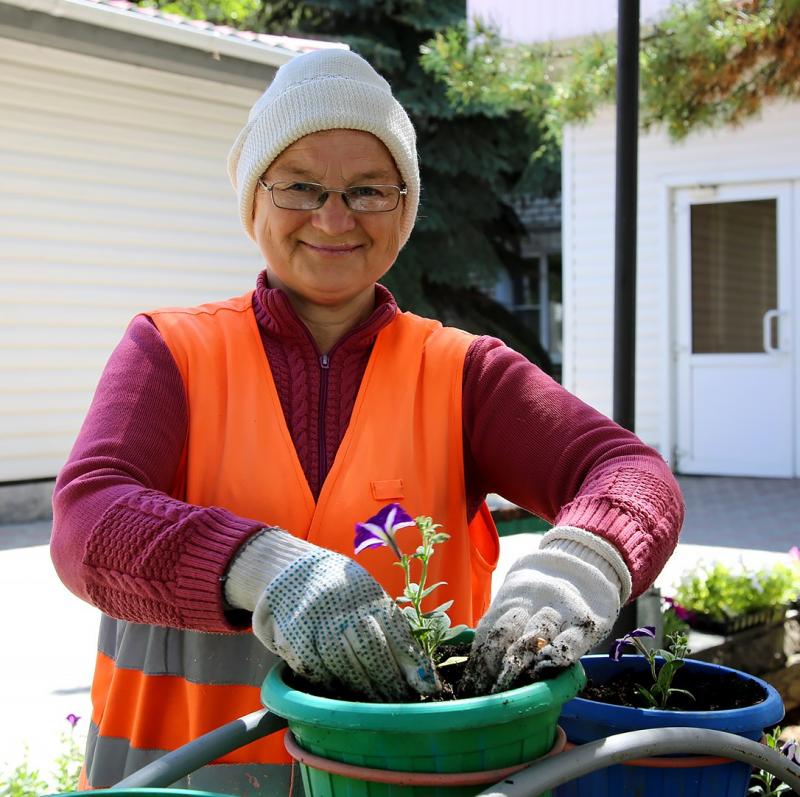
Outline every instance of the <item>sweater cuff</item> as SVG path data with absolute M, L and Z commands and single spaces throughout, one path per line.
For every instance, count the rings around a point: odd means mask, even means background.
M 223 509 L 213 507 L 198 510 L 186 519 L 192 530 L 177 568 L 177 585 L 175 601 L 185 627 L 220 633 L 240 629 L 247 623 L 232 620 L 224 603 L 224 596 L 220 581 L 225 568 L 242 544 L 264 525 L 249 519 L 240 518 Z M 198 516 L 194 522 L 192 515 Z
M 268 583 L 294 561 L 319 547 L 275 527 L 268 527 L 252 537 L 241 547 L 224 576 L 224 597 L 231 606 L 252 612 L 261 594 Z
M 559 550 L 577 557 L 596 568 L 619 588 L 620 596 L 620 605 L 624 605 L 632 593 L 632 581 L 630 573 L 622 557 L 615 547 L 598 535 L 575 527 L 567 526 L 556 526 L 543 536 L 539 549 Z

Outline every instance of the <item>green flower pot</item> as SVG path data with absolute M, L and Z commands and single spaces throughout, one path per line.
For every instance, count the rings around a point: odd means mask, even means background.
M 159 797 L 227 797 L 225 795 L 203 791 L 144 787 L 142 788 L 114 788 L 77 792 L 62 793 L 51 795 L 49 797 L 107 797 Z
M 577 663 L 553 679 L 489 696 L 445 702 L 389 704 L 342 701 L 311 695 L 291 687 L 285 679 L 290 670 L 281 662 L 270 671 L 262 687 L 262 701 L 271 711 L 285 718 L 301 755 L 297 756 L 307 797 L 469 797 L 505 776 L 499 770 L 527 764 L 551 751 L 557 738 L 557 721 L 563 704 L 575 696 L 585 685 L 584 669 Z M 489 773 L 489 781 L 469 783 Z

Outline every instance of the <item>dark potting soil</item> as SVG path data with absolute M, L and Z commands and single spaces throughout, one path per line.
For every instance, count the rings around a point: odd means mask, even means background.
M 766 699 L 766 693 L 756 682 L 727 674 L 710 675 L 681 669 L 676 675 L 672 684 L 673 688 L 685 689 L 694 696 L 694 700 L 681 693 L 670 696 L 669 709 L 679 711 L 720 711 L 758 704 Z M 594 701 L 637 708 L 650 708 L 647 702 L 639 693 L 635 684 L 640 684 L 648 688 L 652 682 L 649 671 L 634 672 L 629 670 L 621 673 L 605 683 L 600 684 L 589 679 L 586 686 L 579 696 Z
M 420 702 L 445 702 L 474 696 L 460 682 L 465 671 L 470 650 L 470 643 L 441 645 L 436 652 L 435 658 L 443 691 L 431 697 L 420 698 Z M 320 697 L 339 700 L 363 702 L 365 698 L 343 687 L 330 691 L 323 686 L 309 682 L 301 676 L 289 671 L 286 678 L 287 684 L 301 691 Z M 513 683 L 511 689 L 532 683 L 536 680 L 546 680 L 559 674 L 563 669 L 553 669 L 540 678 L 534 679 L 525 673 Z M 465 660 L 452 663 L 447 663 L 451 658 L 462 658 Z

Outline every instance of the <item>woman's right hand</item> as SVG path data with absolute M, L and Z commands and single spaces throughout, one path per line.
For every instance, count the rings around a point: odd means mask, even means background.
M 295 672 L 334 691 L 342 686 L 374 702 L 412 701 L 418 694 L 433 694 L 440 690 L 440 685 L 431 662 L 414 639 L 408 622 L 395 602 L 363 567 L 347 557 L 314 545 L 314 550 L 293 561 L 266 585 L 255 607 L 252 620 L 253 632 L 266 647 L 285 660 Z

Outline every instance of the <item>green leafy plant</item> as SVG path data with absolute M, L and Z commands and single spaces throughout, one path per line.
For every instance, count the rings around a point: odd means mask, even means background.
M 796 598 L 800 592 L 800 568 L 779 563 L 770 568 L 754 569 L 743 566 L 736 571 L 721 563 L 717 562 L 710 566 L 701 566 L 684 574 L 674 594 L 674 602 L 684 609 L 695 613 L 702 614 L 719 621 L 758 610 L 785 605 Z
M 402 568 L 405 576 L 405 587 L 402 595 L 395 598 L 410 624 L 413 635 L 431 659 L 439 646 L 467 629 L 465 625 L 452 626 L 447 611 L 452 605 L 452 599 L 426 612 L 422 608 L 422 601 L 446 582 L 427 585 L 428 566 L 436 545 L 449 540 L 449 535 L 438 530 L 442 527 L 434 523 L 430 517 L 420 516 L 414 519 L 398 504 L 393 503 L 386 506 L 365 522 L 356 524 L 355 553 L 374 547 L 389 547 L 398 559 L 394 564 Z M 406 554 L 400 548 L 396 538 L 398 530 L 414 526 L 419 530 L 423 543 L 411 554 Z M 419 566 L 419 574 L 416 581 L 412 580 L 412 565 L 415 561 Z
M 791 790 L 789 786 L 781 781 L 774 775 L 764 770 L 754 769 L 751 776 L 748 794 L 754 797 L 777 797 L 790 794 Z M 793 763 L 800 764 L 800 755 L 797 742 L 793 740 L 782 742 L 783 729 L 777 725 L 773 730 L 765 734 L 764 743 L 772 749 L 779 749 L 782 754 L 787 756 Z
M 0 778 L 0 797 L 38 797 L 48 790 L 48 783 L 42 776 L 40 770 L 31 766 L 27 758 L 27 751 L 25 759 L 10 772 L 6 777 Z
M 61 734 L 62 750 L 56 758 L 53 773 L 52 785 L 57 792 L 68 792 L 76 789 L 84 759 L 84 754 L 82 748 L 75 738 L 74 731 L 80 717 L 71 713 L 66 718 L 70 725 L 70 732 Z
M 648 649 L 642 642 L 643 638 L 655 638 L 655 628 L 651 626 L 644 626 L 616 639 L 608 655 L 615 661 L 620 661 L 625 646 L 632 646 L 648 660 L 653 683 L 649 688 L 636 683 L 637 690 L 652 708 L 666 709 L 671 696 L 675 694 L 683 694 L 694 700 L 694 696 L 689 691 L 672 687 L 672 682 L 677 671 L 684 665 L 686 656 L 689 652 L 686 635 L 679 632 L 671 636 L 666 649 Z M 662 660 L 659 665 L 658 658 Z
M 77 790 L 79 777 L 84 758 L 83 751 L 74 736 L 75 728 L 80 718 L 72 713 L 65 718 L 70 725 L 70 731 L 60 735 L 62 750 L 54 761 L 55 767 L 47 778 L 40 769 L 32 766 L 29 761 L 27 750 L 22 762 L 5 776 L 0 775 L 0 797 L 40 797 L 44 794 L 53 793 L 72 792 Z

